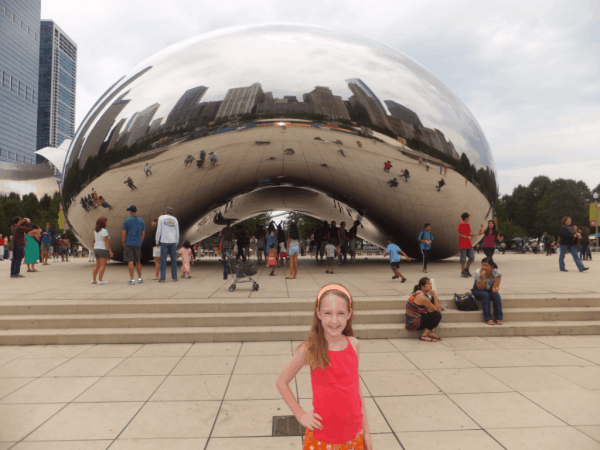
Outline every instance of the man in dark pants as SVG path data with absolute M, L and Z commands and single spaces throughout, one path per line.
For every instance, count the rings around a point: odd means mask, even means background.
M 24 276 L 20 274 L 20 269 L 25 250 L 25 233 L 32 231 L 31 221 L 27 218 L 22 218 L 16 215 L 13 219 L 13 225 L 11 229 L 15 241 L 13 254 L 13 258 L 11 262 L 11 278 L 19 278 Z
M 128 260 L 128 266 L 130 277 L 129 285 L 135 285 L 134 272 L 134 265 L 138 275 L 138 284 L 143 283 L 141 261 L 141 249 L 142 243 L 145 237 L 145 224 L 143 220 L 137 216 L 137 208 L 134 204 L 126 209 L 130 213 L 130 217 L 124 220 L 122 227 L 122 242 L 124 250 L 124 260 Z

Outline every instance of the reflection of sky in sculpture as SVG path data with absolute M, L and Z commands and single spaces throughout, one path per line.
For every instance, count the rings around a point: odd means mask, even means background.
M 471 161 L 479 166 L 488 166 L 495 171 L 495 166 L 485 136 L 473 116 L 457 97 L 438 79 L 417 63 L 394 49 L 372 40 L 323 28 L 281 24 L 221 30 L 197 37 L 170 47 L 141 63 L 128 74 L 126 79 L 149 66 L 153 68 L 126 88 L 131 92 L 124 98 L 132 99 L 115 120 L 126 119 L 155 103 L 161 104 L 153 119 L 163 118 L 163 123 L 178 100 L 186 90 L 202 85 L 209 87 L 201 102 L 222 101 L 229 89 L 247 86 L 259 81 L 264 92 L 272 92 L 275 99 L 294 94 L 302 103 L 302 95 L 311 91 L 317 86 L 326 86 L 346 101 L 352 94 L 345 80 L 351 78 L 359 78 L 372 89 L 382 103 L 386 100 L 392 100 L 416 112 L 425 127 L 439 129 L 454 145 L 459 154 L 465 152 Z

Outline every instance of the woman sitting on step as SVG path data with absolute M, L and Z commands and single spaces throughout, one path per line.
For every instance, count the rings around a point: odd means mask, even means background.
M 493 304 L 494 315 L 497 325 L 502 325 L 503 314 L 500 295 L 498 292 L 501 279 L 501 274 L 495 262 L 490 258 L 482 258 L 482 267 L 475 272 L 473 289 L 472 291 L 475 298 L 481 301 L 484 319 L 488 325 L 495 325 L 491 315 L 490 302 Z
M 407 330 L 411 332 L 419 330 L 424 330 L 419 340 L 430 342 L 436 342 L 443 339 L 434 333 L 442 318 L 440 304 L 436 292 L 432 289 L 432 284 L 429 278 L 423 277 L 413 289 L 413 293 L 406 303 L 406 319 L 405 326 Z

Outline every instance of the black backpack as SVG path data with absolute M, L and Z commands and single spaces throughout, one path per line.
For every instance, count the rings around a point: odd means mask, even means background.
M 479 309 L 474 297 L 470 291 L 466 293 L 461 295 L 454 293 L 454 299 L 456 306 L 459 311 L 478 311 Z

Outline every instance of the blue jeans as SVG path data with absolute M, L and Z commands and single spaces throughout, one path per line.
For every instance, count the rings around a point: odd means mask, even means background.
M 560 270 L 564 270 L 565 268 L 564 258 L 566 253 L 569 252 L 572 256 L 579 271 L 583 270 L 584 266 L 577 254 L 577 247 L 574 245 L 568 246 L 570 245 L 565 245 L 561 244 L 559 250 L 559 266 Z
M 589 245 L 581 245 L 580 249 L 580 253 L 579 255 L 581 260 L 584 260 L 591 259 L 591 255 L 589 247 Z
M 166 271 L 167 254 L 169 254 L 171 259 L 171 269 L 172 279 L 175 280 L 177 279 L 177 256 L 176 251 L 177 243 L 161 243 L 160 266 L 160 279 L 165 281 Z
M 481 301 L 484 319 L 485 321 L 492 320 L 492 317 L 490 307 L 490 301 L 493 305 L 493 308 L 495 320 L 502 320 L 503 316 L 501 300 L 499 293 L 489 290 L 480 290 L 475 287 L 472 292 L 475 298 Z
M 13 257 L 11 261 L 11 276 L 20 275 L 20 270 L 21 264 L 24 257 L 25 246 L 14 246 Z

